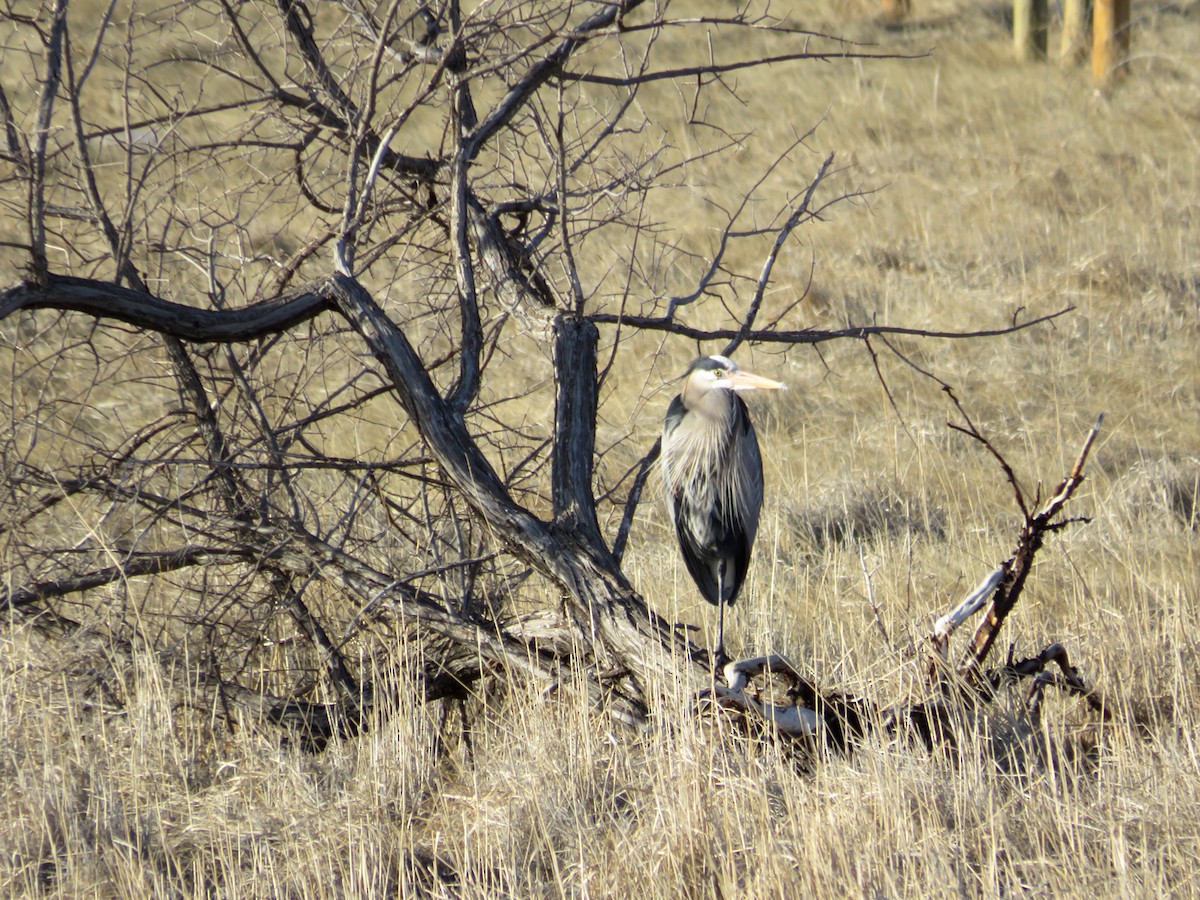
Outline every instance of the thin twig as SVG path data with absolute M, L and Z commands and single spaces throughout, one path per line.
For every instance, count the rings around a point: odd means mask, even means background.
M 875 599 L 871 577 L 872 571 L 868 569 L 865 557 L 865 548 L 860 544 L 859 549 L 860 565 L 863 571 L 867 602 L 872 610 L 874 621 L 881 635 L 885 645 L 890 650 L 894 649 L 890 638 L 881 617 L 880 609 Z

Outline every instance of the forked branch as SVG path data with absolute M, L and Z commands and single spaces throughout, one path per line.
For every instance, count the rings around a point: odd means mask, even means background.
M 1090 431 L 1069 474 L 1056 488 L 1053 496 L 1034 514 L 1025 514 L 1016 549 L 1003 566 L 1005 573 L 995 591 L 991 604 L 979 626 L 957 670 L 958 675 L 969 683 L 977 682 L 987 657 L 1006 619 L 1018 601 L 1033 564 L 1035 555 L 1040 549 L 1047 534 L 1062 525 L 1056 518 L 1084 478 L 1084 466 L 1104 419 L 1101 413 Z

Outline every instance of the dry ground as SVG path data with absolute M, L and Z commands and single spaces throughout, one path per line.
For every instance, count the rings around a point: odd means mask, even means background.
M 909 27 L 885 30 L 862 3 L 831 4 L 810 25 L 928 57 L 908 62 L 816 64 L 747 75 L 738 86 L 749 103 L 710 111 L 762 131 L 803 132 L 824 116 L 793 189 L 836 150 L 840 185 L 878 190 L 802 234 L 812 254 L 794 253 L 774 289 L 802 293 L 813 270 L 804 323 L 826 327 L 868 320 L 930 328 L 996 327 L 1015 316 L 1075 307 L 1051 326 L 992 341 L 901 343 L 913 360 L 948 380 L 1027 485 L 1061 479 L 1098 412 L 1109 414 L 1072 513 L 1092 516 L 1049 544 L 1006 636 L 1027 652 L 1059 639 L 1119 711 L 1111 725 L 1087 733 L 1087 756 L 1070 756 L 1091 721 L 1075 700 L 1052 699 L 1045 733 L 1030 736 L 1011 698 L 967 730 L 974 738 L 958 758 L 880 741 L 802 773 L 775 749 L 744 745 L 671 716 L 647 734 L 632 734 L 568 700 L 524 695 L 519 688 L 476 722 L 469 750 L 436 755 L 437 712 L 414 703 L 372 734 L 313 756 L 279 748 L 270 733 L 215 739 L 148 666 L 127 683 L 124 712 L 113 716 L 93 689 L 104 655 L 88 645 L 48 656 L 32 634 L 0 631 L 0 894 L 64 896 L 749 896 L 1139 896 L 1200 894 L 1200 682 L 1197 678 L 1200 409 L 1200 5 L 1138 6 L 1132 72 L 1109 96 L 1094 93 L 1083 70 L 1012 63 L 999 8 L 919 0 Z M 894 408 L 861 345 L 744 353 L 743 362 L 792 385 L 787 396 L 756 407 L 770 484 L 755 566 L 731 621 L 734 649 L 783 652 L 828 686 L 893 700 L 919 690 L 919 667 L 906 652 L 936 617 L 1011 551 L 1017 522 L 1010 492 L 988 455 L 944 426 L 954 415 L 935 384 L 885 353 L 881 361 Z M 646 508 L 633 533 L 627 569 L 643 594 L 669 618 L 708 622 L 656 509 Z M 623 413 L 639 447 L 653 440 L 665 393 Z M 686 688 L 662 686 L 684 708 Z M 657 102 L 687 102 L 664 86 Z M 879 616 L 866 602 L 867 572 Z M 674 365 L 695 349 L 673 348 Z M 711 184 L 740 173 L 712 171 Z

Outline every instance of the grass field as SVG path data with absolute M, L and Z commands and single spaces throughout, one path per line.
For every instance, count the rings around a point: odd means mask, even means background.
M 795 12 L 800 23 L 918 59 L 805 64 L 738 75 L 738 100 L 715 97 L 707 115 L 756 134 L 744 150 L 661 202 L 700 253 L 712 238 L 700 196 L 738 195 L 783 144 L 821 123 L 778 180 L 780 191 L 800 191 L 829 152 L 837 154 L 829 191 L 868 191 L 804 230 L 771 284 L 776 298 L 802 297 L 794 324 L 829 329 L 868 321 L 939 330 L 988 329 L 1071 306 L 1052 323 L 1005 337 L 968 341 L 897 339 L 906 357 L 948 382 L 1030 492 L 1064 477 L 1098 413 L 1107 413 L 1084 483 L 1067 513 L 1089 517 L 1050 540 L 1004 636 L 1021 656 L 1059 640 L 1116 711 L 1103 725 L 1076 700 L 1048 694 L 1042 729 L 1031 729 L 1017 691 L 962 727 L 960 752 L 939 754 L 880 738 L 802 771 L 778 746 L 739 741 L 684 714 L 695 685 L 663 681 L 664 708 L 648 731 L 627 731 L 567 690 L 549 697 L 519 683 L 485 700 L 466 743 L 441 753 L 439 711 L 410 698 L 377 730 L 314 755 L 280 746 L 274 730 L 214 733 L 148 656 L 135 670 L 111 665 L 101 639 L 51 644 L 27 626 L 0 629 L 0 895 L 77 897 L 496 897 L 1184 896 L 1200 894 L 1200 557 L 1200 90 L 1200 3 L 1135 7 L 1134 61 L 1110 93 L 1095 92 L 1084 69 L 1013 62 L 1002 8 L 953 0 L 915 1 L 910 23 L 889 29 L 875 19 L 875 4 L 847 0 Z M 754 566 L 726 630 L 735 653 L 782 652 L 826 687 L 893 702 L 921 696 L 924 665 L 914 650 L 940 616 L 1011 552 L 1020 522 L 1010 489 L 991 456 L 945 424 L 959 419 L 937 384 L 877 345 L 883 384 L 861 342 L 740 352 L 742 365 L 790 384 L 788 394 L 753 405 L 769 482 Z M 609 462 L 620 469 L 653 441 L 676 374 L 697 349 L 682 339 L 662 352 L 630 345 L 605 423 L 630 443 Z M 668 619 L 716 627 L 680 563 L 661 508 L 645 503 L 633 529 L 625 569 L 641 594 Z M 665 83 L 641 95 L 651 121 L 675 122 L 687 94 Z M 681 149 L 710 137 L 665 124 L 666 139 Z M 116 681 L 120 704 L 101 688 Z M 744 259 L 752 278 L 762 259 Z

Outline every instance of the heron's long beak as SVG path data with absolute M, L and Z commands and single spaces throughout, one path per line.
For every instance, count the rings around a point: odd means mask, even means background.
M 736 391 L 761 390 L 786 390 L 785 384 L 745 371 L 737 371 L 726 377 L 731 388 Z

